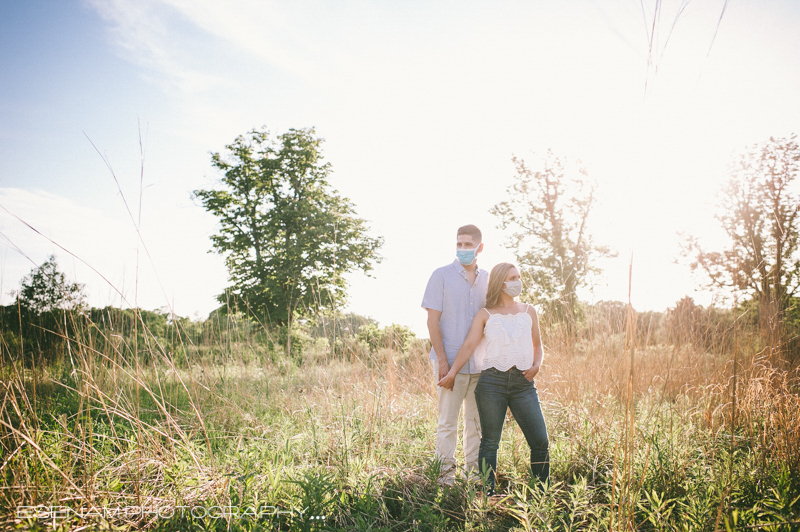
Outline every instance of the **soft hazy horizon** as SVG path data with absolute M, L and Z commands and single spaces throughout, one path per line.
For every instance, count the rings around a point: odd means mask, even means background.
M 210 165 L 210 152 L 220 151 L 237 136 L 264 125 L 277 134 L 290 128 L 315 127 L 333 171 L 330 184 L 354 203 L 374 235 L 384 236 L 383 260 L 369 276 L 350 274 L 350 310 L 387 324 L 400 323 L 427 337 L 421 299 L 430 272 L 454 259 L 455 228 L 470 222 L 482 227 L 486 249 L 479 262 L 484 267 L 514 258 L 488 209 L 505 198 L 514 177 L 512 155 L 533 163 L 548 150 L 584 161 L 598 186 L 598 201 L 590 221 L 595 241 L 618 251 L 618 258 L 603 261 L 604 275 L 580 296 L 586 300 L 628 300 L 628 265 L 633 260 L 632 301 L 638 310 L 664 310 L 686 295 L 705 305 L 713 300 L 684 264 L 677 264 L 680 230 L 719 247 L 722 235 L 713 217 L 715 195 L 726 178 L 732 154 L 760 141 L 797 132 L 800 118 L 800 5 L 789 1 L 642 2 L 631 0 L 568 0 L 564 2 L 292 2 L 144 0 L 41 1 L 0 3 L 0 157 L 0 205 L 91 265 L 116 286 L 112 289 L 99 275 L 0 208 L 0 291 L 5 305 L 22 277 L 53 252 L 70 278 L 86 285 L 91 305 L 128 303 L 151 309 L 170 307 L 179 315 L 203 318 L 218 305 L 214 298 L 228 283 L 222 256 L 208 253 L 217 221 L 190 198 L 192 190 L 216 186 L 219 178 Z M 141 216 L 142 245 L 135 230 Z

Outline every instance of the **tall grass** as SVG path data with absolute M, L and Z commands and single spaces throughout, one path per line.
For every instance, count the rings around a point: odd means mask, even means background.
M 542 316 L 547 354 L 537 381 L 551 442 L 551 485 L 538 491 L 530 481 L 528 448 L 521 431 L 509 416 L 498 456 L 498 490 L 506 496 L 489 502 L 476 492 L 478 485 L 464 481 L 451 488 L 440 487 L 435 459 L 436 393 L 425 342 L 375 335 L 375 326 L 359 337 L 338 332 L 335 340 L 307 327 L 300 352 L 286 355 L 280 333 L 228 315 L 188 335 L 185 322 L 172 319 L 173 334 L 155 334 L 142 318 L 135 336 L 81 317 L 66 328 L 59 357 L 47 364 L 27 365 L 18 345 L 3 339 L 0 422 L 0 502 L 3 526 L 42 529 L 131 528 L 165 530 L 341 529 L 346 530 L 714 530 L 796 530 L 800 525 L 800 382 L 798 372 L 781 366 L 747 330 L 745 320 L 735 321 L 709 341 L 709 330 L 687 327 L 682 335 L 630 310 L 598 306 L 583 316 L 578 341 L 562 337 L 559 327 Z M 261 516 L 225 515 L 218 507 L 261 508 Z M 57 516 L 42 506 L 63 508 Z

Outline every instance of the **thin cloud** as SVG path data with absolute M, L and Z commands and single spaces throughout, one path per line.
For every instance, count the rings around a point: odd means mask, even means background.
M 193 51 L 185 49 L 181 36 L 176 34 L 176 16 L 164 2 L 143 0 L 134 2 L 125 0 L 88 0 L 89 5 L 108 23 L 112 42 L 120 51 L 123 57 L 134 64 L 158 75 L 149 78 L 158 83 L 165 92 L 177 92 L 183 94 L 200 93 L 214 88 L 235 85 L 230 79 L 187 66 L 192 62 Z
M 309 31 L 309 28 L 319 27 L 319 12 L 309 5 L 307 10 L 298 4 L 282 4 L 250 1 L 227 2 L 184 0 L 163 0 L 167 4 L 204 31 L 231 43 L 240 50 L 309 82 L 322 82 L 331 72 L 330 65 L 341 62 L 341 56 L 325 46 L 325 36 L 318 31 Z M 292 10 L 281 9 L 286 5 L 290 5 Z

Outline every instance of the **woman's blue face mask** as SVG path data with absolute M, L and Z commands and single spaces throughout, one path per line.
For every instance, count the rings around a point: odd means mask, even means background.
M 457 249 L 457 257 L 460 263 L 465 266 L 470 265 L 475 261 L 476 256 L 477 248 L 473 248 L 471 249 Z

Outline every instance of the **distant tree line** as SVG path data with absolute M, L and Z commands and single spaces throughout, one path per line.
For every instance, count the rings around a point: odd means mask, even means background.
M 0 308 L 0 361 L 19 360 L 28 366 L 65 363 L 71 349 L 99 353 L 125 364 L 148 364 L 157 358 L 170 358 L 178 366 L 185 366 L 186 354 L 219 356 L 234 345 L 245 346 L 262 346 L 262 353 L 273 358 L 286 356 L 287 335 L 292 337 L 290 356 L 300 362 L 306 349 L 320 346 L 319 340 L 324 340 L 322 348 L 331 351 L 333 355 L 356 351 L 372 353 L 384 348 L 402 352 L 409 350 L 418 340 L 408 327 L 394 324 L 381 328 L 375 320 L 352 313 L 320 314 L 295 321 L 290 329 L 285 325 L 266 326 L 245 312 L 235 312 L 230 309 L 213 311 L 207 319 L 195 321 L 175 315 L 168 311 L 113 307 L 93 308 L 87 305 L 82 285 L 67 282 L 66 277 L 59 269 L 55 256 L 50 256 L 45 263 L 35 268 L 24 278 L 12 304 Z
M 68 282 L 52 256 L 23 280 L 12 305 L 0 309 L 3 352 L 21 353 L 30 358 L 59 350 L 67 340 L 82 342 L 86 348 L 139 355 L 140 351 L 167 356 L 186 349 L 184 344 L 209 344 L 231 336 L 230 319 L 237 323 L 236 335 L 248 330 L 249 338 L 296 358 L 311 344 L 337 355 L 344 349 L 375 351 L 385 347 L 403 351 L 416 340 L 408 328 L 398 325 L 381 328 L 371 319 L 341 312 L 348 298 L 343 274 L 358 270 L 368 273 L 379 259 L 382 238 L 370 236 L 366 222 L 355 214 L 355 206 L 330 186 L 331 165 L 322 159 L 321 142 L 312 129 L 291 130 L 275 137 L 263 128 L 236 138 L 224 154 L 212 153 L 212 165 L 222 172 L 221 188 L 195 190 L 194 197 L 219 220 L 218 233 L 212 236 L 212 250 L 225 256 L 231 284 L 219 297 L 220 307 L 204 322 L 196 322 L 164 312 L 135 309 L 88 309 L 81 285 Z M 718 220 L 730 239 L 727 249 L 708 251 L 695 236 L 686 237 L 683 252 L 692 270 L 703 274 L 709 288 L 731 297 L 734 305 L 726 309 L 700 307 L 686 297 L 666 312 L 637 314 L 638 343 L 692 344 L 705 349 L 724 347 L 724 334 L 747 331 L 758 339 L 758 345 L 794 364 L 800 361 L 800 224 L 800 198 L 796 189 L 800 162 L 800 148 L 794 136 L 770 140 L 747 149 L 731 166 L 731 178 L 720 193 Z M 540 305 L 544 333 L 574 351 L 586 337 L 615 331 L 630 318 L 628 305 L 614 302 L 585 305 L 576 293 L 600 272 L 598 259 L 615 255 L 609 248 L 595 243 L 590 229 L 596 186 L 581 163 L 548 153 L 539 166 L 515 157 L 516 181 L 508 190 L 508 199 L 492 207 L 501 228 L 510 232 L 506 245 L 513 251 L 528 287 L 521 300 Z

